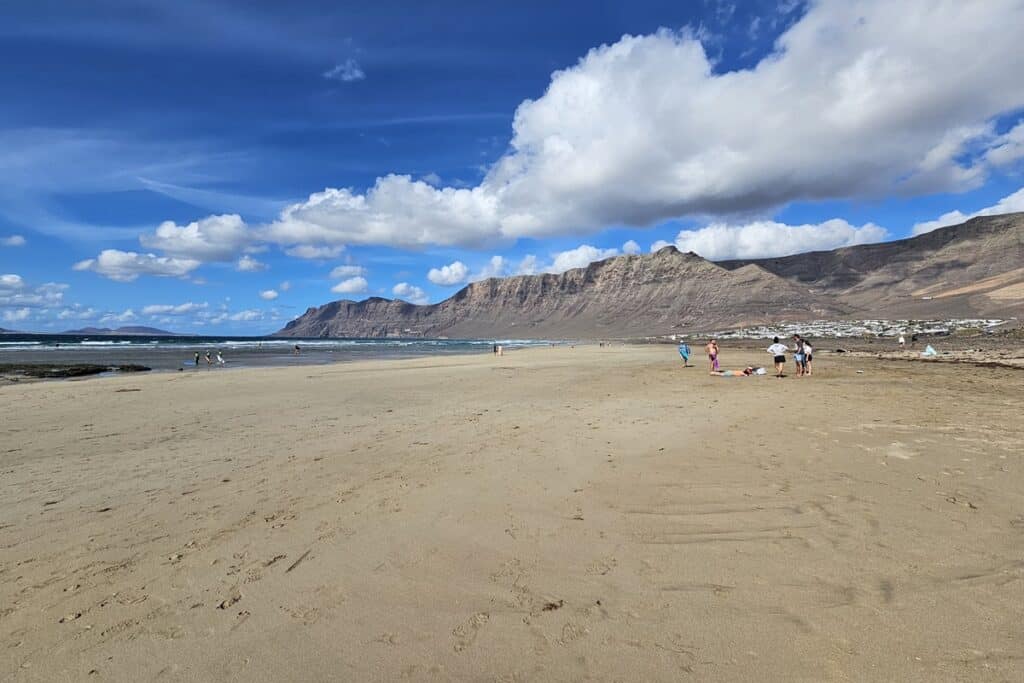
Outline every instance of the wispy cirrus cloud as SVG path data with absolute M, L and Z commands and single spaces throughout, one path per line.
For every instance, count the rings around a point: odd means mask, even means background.
M 366 77 L 365 72 L 354 58 L 349 58 L 323 73 L 324 79 L 339 81 L 345 83 L 349 83 L 362 80 Z

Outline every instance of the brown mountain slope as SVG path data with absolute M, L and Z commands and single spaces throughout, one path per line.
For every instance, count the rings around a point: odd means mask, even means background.
M 961 224 L 939 229 L 917 237 L 891 242 L 850 247 L 824 252 L 812 252 L 779 258 L 720 262 L 723 267 L 732 269 L 757 265 L 790 281 L 808 285 L 849 305 L 860 314 L 873 317 L 913 317 L 936 316 L 960 317 L 1017 315 L 1024 311 L 1024 212 L 975 218 Z
M 312 308 L 278 332 L 277 336 L 324 337 L 418 336 L 554 338 L 655 335 L 687 330 L 731 327 L 790 320 L 857 318 L 1006 317 L 1024 315 L 1024 213 L 978 218 L 910 239 L 769 259 L 715 263 L 669 246 L 653 254 L 612 258 L 558 275 L 550 274 L 493 279 L 472 283 L 439 304 L 419 306 L 396 300 L 372 298 L 359 302 L 343 300 Z
M 276 336 L 333 337 L 427 336 L 563 338 L 662 334 L 698 326 L 730 326 L 763 323 L 780 317 L 793 319 L 840 316 L 849 312 L 844 306 L 818 299 L 806 286 L 790 282 L 753 264 L 729 270 L 691 253 L 685 254 L 668 246 L 654 254 L 615 257 L 558 275 L 550 274 L 494 278 L 470 284 L 445 301 L 430 305 L 418 306 L 401 301 L 373 298 L 358 302 L 343 300 L 310 309 L 279 332 Z

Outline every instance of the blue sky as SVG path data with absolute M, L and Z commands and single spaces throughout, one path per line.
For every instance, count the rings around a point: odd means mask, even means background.
M 0 304 L 0 327 L 48 332 L 89 325 L 141 324 L 209 334 L 268 334 L 308 308 L 338 298 L 391 297 L 434 302 L 481 276 L 559 271 L 614 254 L 644 252 L 670 243 L 712 258 L 765 256 L 904 237 L 982 213 L 1023 209 L 1024 51 L 1012 28 L 1024 24 L 1024 6 L 1017 0 L 957 4 L 774 0 L 744 2 L 420 3 L 67 1 L 6 2 L 0 14 Z

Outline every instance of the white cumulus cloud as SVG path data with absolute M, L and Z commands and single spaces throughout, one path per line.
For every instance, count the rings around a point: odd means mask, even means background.
M 331 288 L 331 292 L 342 294 L 359 294 L 365 292 L 368 287 L 368 282 L 364 277 L 356 276 L 341 281 Z
M 3 313 L 3 318 L 5 322 L 17 322 L 27 320 L 31 313 L 31 309 L 27 308 L 22 308 L 18 309 L 5 310 Z
M 428 280 L 433 283 L 438 285 L 447 286 L 457 285 L 466 281 L 469 275 L 469 269 L 462 261 L 456 261 L 452 263 L 438 268 L 431 268 L 427 275 Z
M 129 322 L 138 318 L 133 309 L 129 308 L 119 313 L 111 312 L 102 316 L 100 320 L 101 323 L 117 322 Z
M 73 269 L 77 271 L 92 271 L 115 281 L 126 282 L 134 281 L 141 274 L 166 277 L 184 277 L 200 266 L 200 261 L 194 259 L 160 256 L 150 253 L 143 254 L 112 249 L 105 249 L 94 259 L 87 259 L 74 264 Z
M 19 274 L 8 273 L 0 275 L 0 307 L 56 308 L 63 305 L 64 292 L 68 289 L 68 285 L 60 283 L 50 282 L 35 286 L 28 285 Z
M 492 278 L 499 278 L 508 275 L 509 265 L 506 259 L 500 255 L 496 255 L 491 257 L 487 264 L 471 277 L 472 281 L 477 281 Z
M 277 299 L 279 295 L 278 292 L 272 289 L 264 290 L 259 292 L 260 298 L 267 301 L 271 301 Z
M 73 304 L 71 308 L 63 309 L 57 316 L 58 320 L 91 320 L 98 316 L 99 312 L 90 307 L 86 308 L 78 304 Z
M 560 252 L 554 255 L 551 265 L 544 269 L 546 272 L 561 273 L 571 269 L 585 267 L 591 263 L 618 255 L 618 250 L 614 248 L 601 249 L 593 246 L 584 244 L 574 249 Z
M 264 263 L 246 254 L 240 257 L 236 263 L 236 270 L 243 272 L 258 272 L 266 270 L 269 267 Z
M 18 247 L 26 245 L 26 239 L 22 236 L 16 234 L 0 238 L 0 246 L 11 247 Z
M 622 248 L 622 252 L 625 254 L 633 255 L 641 253 L 642 249 L 639 243 L 634 240 L 629 240 L 623 244 Z
M 822 250 L 880 241 L 888 235 L 885 229 L 870 223 L 857 227 L 837 218 L 818 224 L 789 225 L 772 221 L 758 221 L 737 225 L 714 223 L 700 229 L 680 231 L 673 243 L 680 251 L 693 252 L 709 260 L 745 259 L 782 256 L 802 252 Z M 651 246 L 653 252 L 671 243 L 660 241 Z
M 6 289 L 9 290 L 21 289 L 25 284 L 23 278 L 17 274 L 4 274 L 0 276 L 0 290 Z
M 414 304 L 424 304 L 428 303 L 428 298 L 424 290 L 419 287 L 410 284 L 406 282 L 400 282 L 393 287 L 392 291 L 394 295 L 404 300 Z
M 241 250 L 253 242 L 253 234 L 238 214 L 212 215 L 181 227 L 172 221 L 164 221 L 153 233 L 140 235 L 140 244 L 147 249 L 159 250 L 170 256 L 201 261 L 232 261 Z
M 918 235 L 930 232 L 936 229 L 965 222 L 974 217 L 1017 212 L 1024 212 L 1024 188 L 1023 188 L 1003 198 L 994 205 L 979 210 L 969 214 L 956 210 L 944 214 L 935 220 L 918 223 L 913 227 L 913 235 Z
M 524 257 L 517 266 L 515 272 L 516 275 L 532 275 L 540 272 L 541 268 L 537 256 L 531 254 Z

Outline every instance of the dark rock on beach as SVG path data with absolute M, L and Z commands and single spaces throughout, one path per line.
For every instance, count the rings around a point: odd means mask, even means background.
M 71 378 L 95 375 L 113 371 L 122 372 L 149 372 L 151 368 L 140 365 L 127 365 L 113 366 L 89 364 L 0 364 L 0 376 L 17 377 L 25 377 L 47 379 Z

